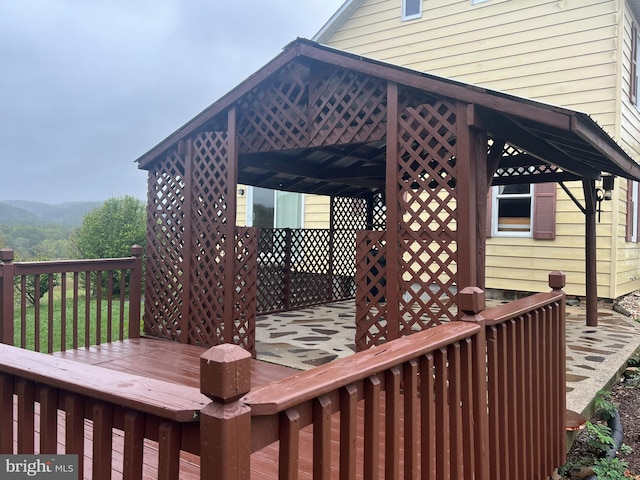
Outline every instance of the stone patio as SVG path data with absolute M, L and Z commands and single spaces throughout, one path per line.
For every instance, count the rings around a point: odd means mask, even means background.
M 581 306 L 566 306 L 566 326 L 567 348 L 566 352 L 567 370 L 567 408 L 576 412 L 587 414 L 591 402 L 598 391 L 607 387 L 614 380 L 624 367 L 627 359 L 635 354 L 640 347 L 640 323 L 613 310 L 611 304 L 600 304 L 598 312 L 598 327 L 586 327 L 585 322 L 585 309 Z M 305 370 L 354 353 L 355 323 L 355 305 L 352 300 L 258 317 L 257 321 L 256 346 L 258 359 Z M 496 302 L 488 299 L 488 307 Z

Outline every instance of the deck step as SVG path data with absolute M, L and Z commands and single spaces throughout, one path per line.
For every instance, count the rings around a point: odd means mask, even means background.
M 578 413 L 568 409 L 566 411 L 566 431 L 576 431 L 584 429 L 586 424 L 586 418 L 582 415 Z

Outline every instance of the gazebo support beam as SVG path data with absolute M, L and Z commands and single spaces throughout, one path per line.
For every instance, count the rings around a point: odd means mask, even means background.
M 597 317 L 597 276 L 596 233 L 596 201 L 595 180 L 591 179 L 583 179 L 583 185 L 585 200 L 585 272 L 586 294 L 586 322 L 587 326 L 597 326 L 598 322 Z

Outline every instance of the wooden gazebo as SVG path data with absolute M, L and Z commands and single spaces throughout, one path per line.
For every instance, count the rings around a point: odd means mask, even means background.
M 148 333 L 202 346 L 233 342 L 254 351 L 259 231 L 235 225 L 237 183 L 288 191 L 331 196 L 331 228 L 349 232 L 348 243 L 355 247 L 355 292 L 357 308 L 357 346 L 362 349 L 457 317 L 456 292 L 468 286 L 484 287 L 485 226 L 487 193 L 490 185 L 579 181 L 583 183 L 586 201 L 587 269 L 590 317 L 595 318 L 595 182 L 604 173 L 639 180 L 640 168 L 588 115 L 375 61 L 300 39 L 289 44 L 279 56 L 137 160 L 141 169 L 149 170 L 148 233 L 144 322 Z

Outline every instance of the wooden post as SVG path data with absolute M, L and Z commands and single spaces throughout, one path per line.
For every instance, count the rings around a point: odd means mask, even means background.
M 292 231 L 290 228 L 284 228 L 285 237 L 284 260 L 284 270 L 283 274 L 284 278 L 284 296 L 283 301 L 285 310 L 290 310 L 291 306 L 291 297 L 293 296 L 292 287 L 292 281 L 291 277 L 292 271 L 292 240 L 293 242 Z M 274 235 L 280 229 L 273 229 Z
M 478 275 L 478 257 L 477 241 L 479 236 L 484 236 L 486 232 L 478 233 L 477 226 L 478 209 L 481 209 L 482 215 L 486 215 L 486 205 L 482 198 L 478 199 L 477 190 L 479 163 L 486 164 L 486 142 L 482 149 L 478 148 L 477 138 L 480 133 L 474 128 L 470 126 L 470 106 L 463 102 L 458 102 L 456 112 L 456 129 L 457 133 L 456 146 L 456 186 L 455 190 L 457 206 L 455 214 L 457 222 L 457 253 L 458 257 L 457 286 L 462 289 L 468 286 L 477 286 L 478 278 L 484 283 L 484 274 Z M 486 180 L 484 176 L 481 180 L 482 186 L 486 185 Z M 479 266 L 484 269 L 484 261 Z M 484 248 L 481 244 L 481 250 L 484 255 Z M 478 200 L 484 203 L 478 205 Z
M 463 438 L 465 452 L 471 452 L 472 457 L 469 461 L 473 463 L 474 478 L 481 480 L 489 480 L 489 424 L 489 419 L 487 411 L 487 397 L 488 393 L 487 382 L 486 343 L 485 320 L 480 314 L 486 307 L 485 292 L 477 287 L 466 287 L 458 293 L 458 307 L 463 312 L 459 320 L 478 324 L 481 328 L 472 339 L 472 346 L 471 357 L 467 360 L 466 365 L 470 365 L 472 378 L 471 391 L 465 386 L 463 393 L 463 402 L 473 402 L 473 418 L 468 419 L 470 430 L 474 432 L 473 437 Z M 465 477 L 472 478 L 465 469 Z M 469 455 L 465 455 L 466 460 Z M 471 467 L 466 465 L 465 468 Z
M 200 411 L 200 436 L 201 480 L 241 480 L 250 478 L 251 432 L 251 408 L 237 401 L 250 391 L 251 377 L 251 354 L 238 346 L 230 344 L 222 344 L 210 349 L 200 356 L 200 378 L 201 392 L 214 401 Z
M 553 292 L 562 292 L 563 296 L 558 315 L 553 326 L 553 337 L 558 340 L 555 348 L 554 357 L 557 363 L 557 367 L 556 371 L 557 375 L 555 389 L 557 393 L 556 398 L 556 422 L 562 428 L 558 433 L 554 455 L 556 464 L 560 464 L 565 459 L 566 451 L 566 445 L 565 440 L 567 420 L 566 399 L 566 329 L 565 325 L 566 319 L 566 304 L 565 299 L 566 295 L 562 291 L 566 284 L 566 273 L 559 271 L 554 271 L 549 273 L 549 278 L 548 282 Z
M 585 201 L 585 272 L 586 294 L 586 322 L 587 326 L 597 326 L 598 322 L 597 317 L 597 250 L 596 241 L 597 237 L 596 226 L 596 203 L 595 180 L 591 179 L 583 179 L 583 186 Z
M 386 183 L 385 187 L 386 205 L 386 292 L 386 311 L 387 330 L 385 336 L 389 341 L 400 337 L 400 295 L 399 286 L 402 280 L 400 264 L 402 257 L 400 246 L 401 242 L 399 230 L 402 216 L 399 210 L 400 196 L 398 189 L 399 125 L 399 113 L 398 84 L 388 81 L 387 90 L 387 134 L 386 157 Z
M 0 277 L 0 343 L 4 343 L 10 345 L 14 345 L 14 273 L 15 267 L 13 263 L 14 255 L 14 251 L 10 249 L 0 249 L 0 266 L 2 273 Z
M 236 257 L 236 227 L 237 205 L 238 149 L 237 116 L 236 107 L 232 106 L 227 113 L 227 156 L 222 162 L 226 161 L 226 177 L 223 182 L 222 188 L 224 192 L 224 206 L 219 207 L 224 213 L 220 219 L 222 232 L 225 237 L 223 245 L 225 257 L 222 261 L 224 265 L 221 271 L 223 286 L 223 309 L 222 316 L 223 322 L 222 337 L 225 343 L 234 343 L 235 313 L 234 299 L 235 277 L 237 273 Z
M 131 254 L 134 258 L 134 264 L 130 274 L 129 297 L 129 338 L 140 338 L 141 306 L 142 274 L 142 247 L 138 245 L 133 245 L 130 250 Z

